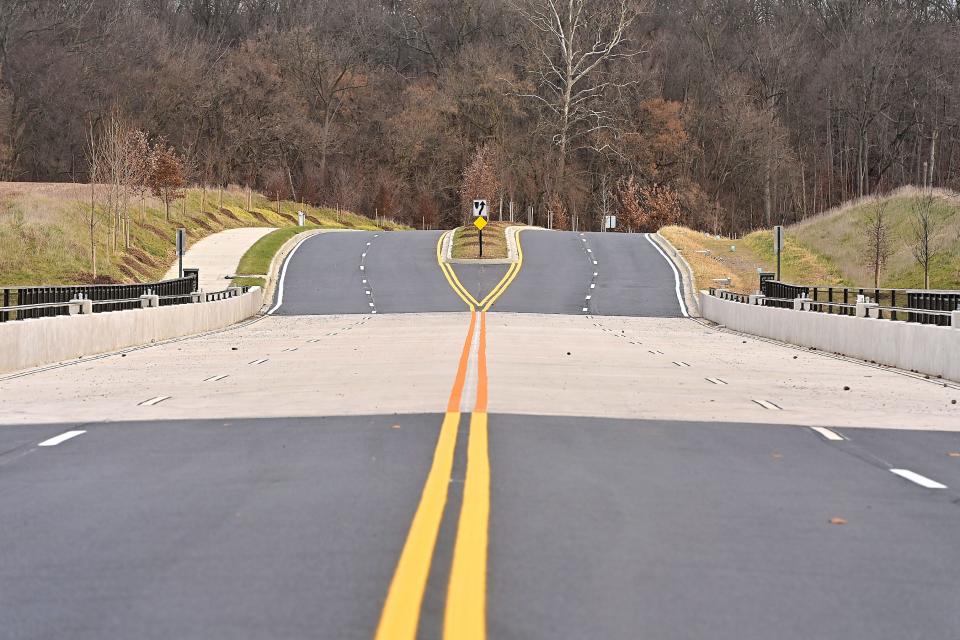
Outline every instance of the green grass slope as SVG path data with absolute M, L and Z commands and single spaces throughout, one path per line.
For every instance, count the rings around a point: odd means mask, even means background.
M 879 200 L 871 198 L 860 199 L 791 226 L 787 230 L 787 237 L 833 266 L 845 282 L 859 286 L 873 286 L 873 272 L 869 264 L 870 247 L 869 222 L 879 203 L 885 204 L 885 216 L 888 220 L 890 257 L 881 275 L 880 286 L 896 288 L 920 288 L 923 284 L 923 272 L 911 253 L 912 222 L 917 204 L 928 192 L 933 195 L 932 210 L 936 230 L 932 240 L 936 250 L 930 269 L 931 289 L 960 289 L 960 194 L 942 190 L 924 191 L 909 187 L 895 191 Z
M 256 193 L 252 194 L 248 210 L 246 190 L 238 188 L 224 189 L 221 196 L 219 189 L 187 189 L 185 198 L 171 206 L 170 221 L 165 220 L 162 202 L 157 198 L 135 199 L 130 202 L 131 246 L 125 250 L 122 237 L 118 248 L 111 249 L 111 222 L 98 207 L 95 241 L 97 246 L 97 282 L 145 282 L 161 279 L 174 260 L 174 237 L 176 227 L 186 227 L 190 245 L 206 236 L 229 228 L 259 226 L 294 227 L 297 221 L 297 210 L 304 210 L 312 228 L 388 229 L 404 228 L 389 222 L 380 225 L 361 215 L 281 201 L 278 214 L 276 202 Z M 0 286 L 74 284 L 91 282 L 89 214 L 90 188 L 87 184 L 0 183 Z

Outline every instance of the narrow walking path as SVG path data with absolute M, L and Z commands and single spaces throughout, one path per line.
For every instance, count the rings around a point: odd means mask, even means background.
M 234 274 L 239 261 L 249 248 L 265 235 L 275 230 L 271 227 L 252 227 L 226 230 L 204 238 L 188 249 L 184 257 L 184 268 L 199 268 L 199 286 L 202 291 L 218 291 L 226 288 L 230 282 L 224 277 Z M 166 278 L 176 278 L 179 264 L 174 263 L 167 272 Z

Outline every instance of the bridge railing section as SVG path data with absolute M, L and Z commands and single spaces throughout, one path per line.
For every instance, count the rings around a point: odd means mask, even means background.
M 144 304 L 141 296 L 157 296 L 158 305 L 164 306 L 221 300 L 235 296 L 246 291 L 249 287 L 231 288 L 217 292 L 198 292 L 197 278 L 195 274 L 186 277 L 151 283 L 98 285 L 0 287 L 0 322 L 64 315 L 69 315 L 71 306 L 79 300 L 91 300 L 92 312 L 97 313 L 141 308 Z
M 800 285 L 771 280 L 760 282 L 760 294 L 753 297 L 755 303 L 775 307 L 850 316 L 857 315 L 858 303 L 867 303 L 866 315 L 873 318 L 946 326 L 951 326 L 952 312 L 960 310 L 960 291 L 895 289 L 889 288 L 864 288 Z M 751 303 L 751 296 L 720 289 L 711 289 L 710 293 L 724 299 L 745 303 Z

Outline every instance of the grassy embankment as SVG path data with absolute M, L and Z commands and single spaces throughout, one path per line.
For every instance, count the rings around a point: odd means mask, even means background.
M 695 273 L 698 287 L 704 289 L 717 285 L 716 279 L 731 278 L 730 289 L 743 292 L 753 292 L 759 288 L 758 268 L 769 272 L 775 271 L 776 261 L 773 249 L 772 231 L 758 231 L 739 239 L 721 238 L 682 227 L 664 227 L 661 232 L 683 255 Z M 813 282 L 826 285 L 846 284 L 844 277 L 830 262 L 792 239 L 788 233 L 782 262 L 783 280 L 794 282 Z
M 483 229 L 483 259 L 504 259 L 508 257 L 505 229 L 511 226 L 518 226 L 516 222 L 500 221 L 492 221 Z M 455 259 L 479 259 L 479 233 L 472 223 L 454 230 L 453 246 L 451 252 L 451 257 Z
M 869 220 L 878 205 L 877 199 L 864 199 L 851 202 L 786 228 L 787 241 L 782 263 L 784 280 L 797 283 L 827 285 L 873 286 L 873 273 L 869 263 Z M 720 238 L 681 227 L 666 227 L 660 232 L 682 252 L 694 271 L 700 288 L 712 287 L 716 278 L 731 278 L 731 289 L 743 292 L 754 292 L 758 287 L 757 266 L 772 272 L 775 266 L 772 231 L 757 231 L 740 239 Z M 903 188 L 878 201 L 885 205 L 891 254 L 881 276 L 880 287 L 920 288 L 923 282 L 922 270 L 911 255 L 910 242 L 913 212 L 923 193 L 915 188 Z M 931 288 L 960 289 L 960 196 L 947 191 L 935 190 L 932 213 L 937 228 L 933 243 L 938 249 L 931 266 Z
M 792 226 L 787 231 L 800 243 L 815 250 L 836 265 L 846 279 L 860 286 L 873 286 L 873 271 L 869 264 L 869 220 L 874 214 L 878 205 L 877 200 L 868 198 L 852 202 Z M 911 253 L 912 223 L 916 206 L 926 194 L 921 189 L 908 187 L 896 191 L 879 201 L 885 206 L 884 215 L 889 221 L 889 246 L 891 252 L 885 268 L 881 273 L 880 286 L 892 288 L 922 288 L 924 272 Z M 932 195 L 931 212 L 934 223 L 933 245 L 935 249 L 930 270 L 930 286 L 934 289 L 960 289 L 960 195 L 946 190 L 933 190 Z
M 351 213 L 302 205 L 296 202 L 281 201 L 278 215 L 275 201 L 254 192 L 247 210 L 247 192 L 240 188 L 224 188 L 221 203 L 219 189 L 187 189 L 185 199 L 173 204 L 169 221 L 165 220 L 163 203 L 157 198 L 135 199 L 130 203 L 131 247 L 125 250 L 122 237 L 118 248 L 111 249 L 111 222 L 99 207 L 95 232 L 98 282 L 154 281 L 162 278 L 175 259 L 173 241 L 176 227 L 185 227 L 191 245 L 205 236 L 230 228 L 255 226 L 294 227 L 298 210 L 304 210 L 313 228 L 395 229 L 400 227 L 391 223 L 379 226 L 371 219 Z M 0 183 L 0 285 L 74 284 L 91 282 L 89 214 L 90 185 L 37 183 Z
M 270 265 L 274 257 L 281 247 L 291 238 L 302 232 L 312 229 L 321 228 L 316 225 L 309 225 L 305 227 L 286 227 L 269 233 L 258 240 L 242 257 L 236 270 L 236 274 L 259 274 L 268 275 Z M 254 275 L 233 278 L 232 285 L 237 286 L 265 286 L 265 278 Z

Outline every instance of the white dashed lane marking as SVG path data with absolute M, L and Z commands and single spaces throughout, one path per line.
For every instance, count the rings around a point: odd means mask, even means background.
M 947 486 L 941 483 L 906 469 L 890 469 L 891 472 L 907 480 L 926 488 L 933 489 L 947 489 Z
M 46 440 L 37 445 L 41 447 L 47 447 L 54 446 L 85 433 L 85 430 L 71 430 Z
M 139 402 L 139 406 L 154 406 L 166 400 L 170 399 L 171 396 L 156 396 L 158 397 L 151 398 L 140 403 Z
M 811 426 L 810 428 L 817 433 L 827 440 L 832 441 L 842 441 L 846 439 L 839 434 L 825 427 L 821 427 Z
M 753 402 L 766 409 L 771 410 L 783 410 L 781 407 L 772 402 L 765 400 L 760 400 L 754 399 Z

